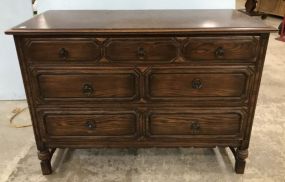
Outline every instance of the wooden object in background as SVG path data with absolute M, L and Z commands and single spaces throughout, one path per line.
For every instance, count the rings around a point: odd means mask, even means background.
M 14 35 L 33 124 L 36 141 L 43 174 L 48 174 L 52 172 L 50 161 L 55 148 L 124 147 L 230 147 L 236 159 L 235 172 L 244 173 L 255 109 L 269 35 L 274 29 L 265 25 L 260 21 L 234 10 L 152 10 L 150 11 L 49 11 L 21 24 L 6 32 Z
M 283 17 L 285 14 L 285 0 L 259 0 L 257 4 L 257 11 L 260 12 L 261 12 L 274 15 L 281 16 Z

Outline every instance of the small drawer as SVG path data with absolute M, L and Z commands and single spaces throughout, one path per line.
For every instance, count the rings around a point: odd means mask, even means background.
M 234 60 L 247 61 L 251 62 L 256 61 L 256 56 L 258 55 L 259 43 L 259 37 L 239 37 L 234 36 L 232 37 L 191 37 L 184 46 L 182 53 L 186 60 L 191 61 L 214 61 L 225 60 L 230 61 Z
M 177 43 L 175 39 L 167 38 L 159 38 L 155 39 L 145 38 L 115 38 L 109 39 L 106 44 L 105 53 L 106 57 L 109 61 L 118 63 L 121 62 L 145 62 L 149 63 L 151 62 L 164 63 L 168 63 L 173 61 L 177 57 L 178 51 L 178 47 Z
M 215 110 L 211 109 L 207 110 L 196 109 L 190 108 L 192 109 L 184 110 L 180 111 L 175 109 L 171 110 L 157 111 L 150 111 L 147 118 L 147 135 L 150 137 L 189 137 L 201 136 L 208 137 L 218 136 L 231 137 L 242 137 L 242 129 L 244 126 L 245 116 L 246 118 L 245 112 L 238 110 Z
M 95 39 L 89 38 L 28 38 L 24 40 L 26 41 L 25 48 L 25 55 L 30 62 L 38 62 L 36 63 L 49 62 L 64 63 L 80 61 L 79 62 L 93 61 L 97 61 L 101 56 L 101 48 L 97 43 Z
M 66 102 L 85 102 L 100 101 L 105 102 L 128 101 L 132 101 L 136 99 L 139 95 L 139 76 L 136 71 L 131 69 L 117 68 L 111 69 L 107 69 L 80 67 L 76 68 L 74 67 L 71 69 L 51 69 L 46 68 L 40 69 L 35 69 L 33 72 L 34 76 L 33 76 L 36 87 L 35 88 L 36 92 L 41 103 L 51 103 L 56 102 L 62 104 Z
M 89 109 L 84 109 L 80 108 L 82 109 L 77 109 L 65 111 L 65 110 L 60 111 L 58 110 L 38 111 L 38 114 L 42 123 L 41 128 L 41 132 L 44 138 L 48 139 L 57 138 L 80 137 L 85 137 L 90 136 L 94 138 L 105 137 L 109 138 L 114 137 L 122 137 L 133 138 L 137 137 L 138 133 L 138 117 L 136 112 L 132 111 L 113 111 L 108 109 L 100 110 L 93 111 Z
M 253 72 L 248 67 L 214 67 L 216 68 L 209 67 L 205 68 L 191 67 L 185 68 L 150 68 L 146 74 L 146 94 L 147 100 L 173 102 L 183 102 L 185 101 L 191 103 L 191 101 L 227 101 L 225 102 L 233 101 L 244 102 L 248 99 L 253 81 Z

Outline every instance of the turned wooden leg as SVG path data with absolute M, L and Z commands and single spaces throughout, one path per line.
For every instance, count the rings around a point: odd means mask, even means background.
M 245 169 L 246 161 L 247 156 L 248 158 L 248 149 L 243 150 L 237 149 L 236 152 L 236 157 L 235 170 L 237 174 L 243 174 Z
M 43 151 L 38 151 L 38 156 L 39 160 L 41 160 L 40 164 L 41 166 L 42 174 L 44 175 L 48 175 L 52 173 L 51 161 L 52 153 L 48 150 L 41 150 Z
M 235 170 L 237 174 L 244 174 L 245 167 L 246 163 L 246 160 L 245 160 L 248 156 L 248 149 L 236 149 L 232 147 L 230 147 L 231 150 L 234 155 L 236 161 L 235 164 Z
M 246 163 L 246 159 L 248 156 L 248 149 L 236 149 L 232 147 L 230 147 L 231 150 L 234 155 L 236 161 L 235 164 L 235 170 L 237 174 L 244 174 L 245 167 Z

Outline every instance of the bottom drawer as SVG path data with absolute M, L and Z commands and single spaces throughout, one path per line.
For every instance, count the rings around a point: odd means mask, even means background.
M 224 138 L 228 137 L 237 138 L 242 138 L 243 130 L 245 123 L 245 112 L 238 110 L 195 110 L 185 109 L 183 110 L 152 111 L 148 114 L 147 121 L 147 135 L 150 137 L 159 137 L 164 138 L 169 137 L 173 138 L 178 137 L 182 138 L 193 137 L 204 137 L 213 138 L 217 137 Z
M 222 108 L 218 109 L 205 108 L 201 109 L 193 108 L 170 108 L 166 109 L 154 108 L 149 108 L 143 111 L 135 111 L 135 108 L 127 110 L 127 108 L 115 108 L 111 109 L 101 108 L 97 108 L 96 110 L 84 108 L 66 109 L 61 110 L 51 109 L 37 109 L 40 134 L 43 141 L 49 143 L 60 142 L 65 145 L 69 142 L 81 142 L 80 145 L 84 146 L 105 144 L 104 146 L 120 145 L 125 146 L 166 146 L 167 143 L 170 146 L 189 146 L 202 142 L 209 144 L 211 143 L 216 145 L 217 140 L 233 140 L 238 141 L 242 139 L 245 131 L 247 120 L 246 111 L 242 109 L 226 109 Z
M 136 112 L 128 111 L 90 111 L 70 110 L 68 111 L 43 111 L 39 112 L 39 115 L 41 123 L 41 133 L 44 139 L 69 138 L 85 138 L 89 137 L 94 138 L 136 138 L 138 135 L 138 117 Z

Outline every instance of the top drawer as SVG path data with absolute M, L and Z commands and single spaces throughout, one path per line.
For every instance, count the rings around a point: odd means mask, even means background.
M 24 45 L 25 57 L 29 62 L 40 63 L 66 63 L 71 62 L 75 63 L 86 62 L 100 62 L 101 59 L 111 63 L 125 63 L 136 64 L 145 63 L 149 64 L 154 63 L 171 63 L 181 61 L 180 57 L 183 57 L 186 62 L 197 61 L 204 61 L 217 62 L 221 61 L 230 63 L 234 61 L 243 62 L 252 62 L 256 61 L 259 49 L 259 36 L 224 36 L 206 37 L 189 37 L 184 40 L 184 38 L 180 40 L 179 37 L 156 37 L 152 38 L 148 37 L 122 38 L 107 38 L 102 40 L 90 37 L 88 38 L 28 38 L 24 39 Z
M 182 50 L 184 58 L 189 61 L 210 61 L 225 60 L 230 61 L 234 60 L 249 61 L 256 61 L 256 57 L 258 52 L 259 46 L 259 37 L 249 36 L 235 36 L 231 37 L 191 37 L 184 46 L 183 50 Z
M 101 50 L 99 44 L 97 44 L 96 39 L 88 38 L 26 38 L 25 41 L 25 54 L 28 61 L 36 62 L 40 63 L 41 62 L 54 62 L 59 63 L 79 61 L 95 61 L 101 58 Z
M 175 38 L 112 38 L 107 41 L 105 49 L 105 53 L 106 57 L 109 61 L 118 63 L 123 62 L 128 63 L 132 62 L 137 63 L 168 63 L 174 61 L 178 54 L 178 44 Z

